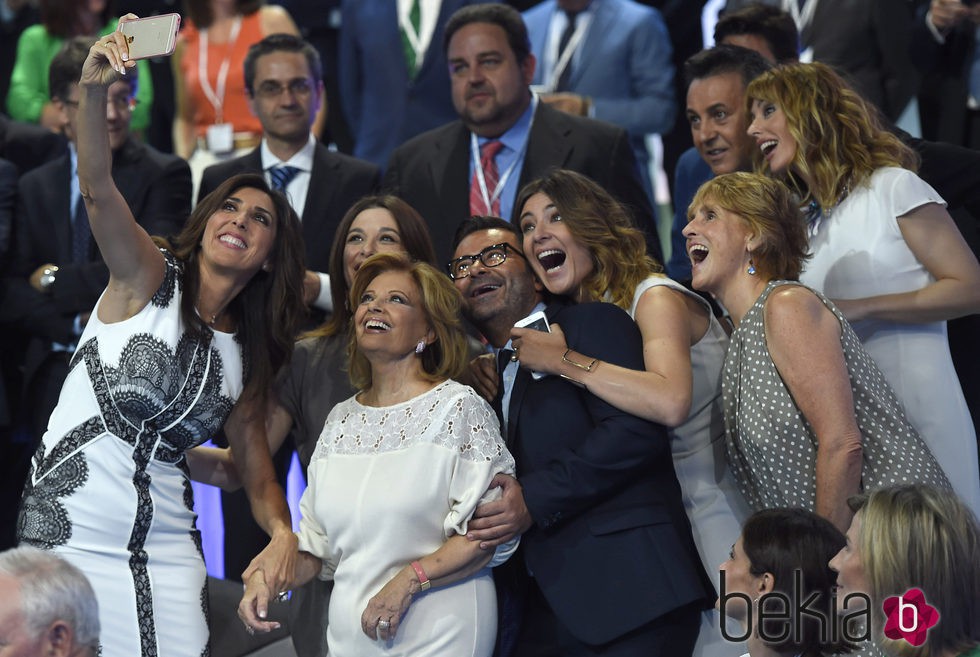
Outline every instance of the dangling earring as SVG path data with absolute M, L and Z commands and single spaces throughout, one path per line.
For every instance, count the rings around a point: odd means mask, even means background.
M 747 273 L 751 276 L 755 276 L 756 274 L 756 269 L 751 259 L 750 260 L 747 270 Z
M 420 339 L 415 348 L 415 354 L 422 354 L 426 347 L 425 339 Z

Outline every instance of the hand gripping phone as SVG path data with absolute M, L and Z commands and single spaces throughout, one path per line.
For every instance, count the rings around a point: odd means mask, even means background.
M 127 37 L 130 59 L 136 60 L 154 57 L 171 55 L 175 49 L 177 33 L 180 25 L 180 14 L 172 13 L 127 21 L 120 23 L 118 30 Z
M 550 333 L 550 326 L 544 312 L 538 311 L 516 322 L 514 326 L 517 328 L 528 328 Z M 543 372 L 531 371 L 533 379 L 538 380 L 548 375 Z

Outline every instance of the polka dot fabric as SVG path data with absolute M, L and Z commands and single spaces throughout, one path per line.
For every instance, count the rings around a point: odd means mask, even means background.
M 727 452 L 734 475 L 746 499 L 755 510 L 789 506 L 815 510 L 815 465 L 818 442 L 812 428 L 800 411 L 774 365 L 766 344 L 763 307 L 772 291 L 783 285 L 800 285 L 791 281 L 771 281 L 732 335 L 722 379 Z M 907 419 L 900 403 L 877 366 L 838 309 L 820 293 L 811 289 L 839 320 L 842 328 L 841 342 L 850 379 L 857 420 L 863 439 L 862 488 L 866 490 L 894 484 L 918 482 L 951 489 L 947 478 L 929 450 Z

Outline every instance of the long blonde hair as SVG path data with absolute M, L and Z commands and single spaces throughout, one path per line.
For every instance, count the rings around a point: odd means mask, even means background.
M 761 75 L 749 84 L 746 91 L 746 103 L 750 113 L 755 100 L 774 103 L 785 115 L 788 130 L 798 144 L 794 160 L 782 178 L 805 200 L 810 197 L 823 208 L 832 208 L 847 191 L 865 183 L 877 168 L 892 166 L 918 171 L 918 155 L 896 136 L 886 130 L 879 112 L 865 100 L 829 66 L 819 63 L 783 65 Z M 768 166 L 762 159 L 760 150 L 756 149 L 754 156 L 756 171 L 766 172 Z M 804 182 L 805 178 L 811 181 L 809 188 Z

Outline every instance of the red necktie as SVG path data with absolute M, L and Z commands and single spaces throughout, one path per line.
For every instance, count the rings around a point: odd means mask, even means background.
M 499 172 L 495 161 L 495 157 L 503 147 L 502 142 L 495 140 L 487 142 L 480 147 L 481 153 L 480 164 L 483 171 L 488 196 L 493 199 L 499 180 Z M 481 188 L 478 175 L 474 172 L 471 181 L 469 201 L 470 213 L 475 216 L 482 215 L 500 216 L 500 201 L 499 196 L 492 201 L 491 207 L 487 207 Z

